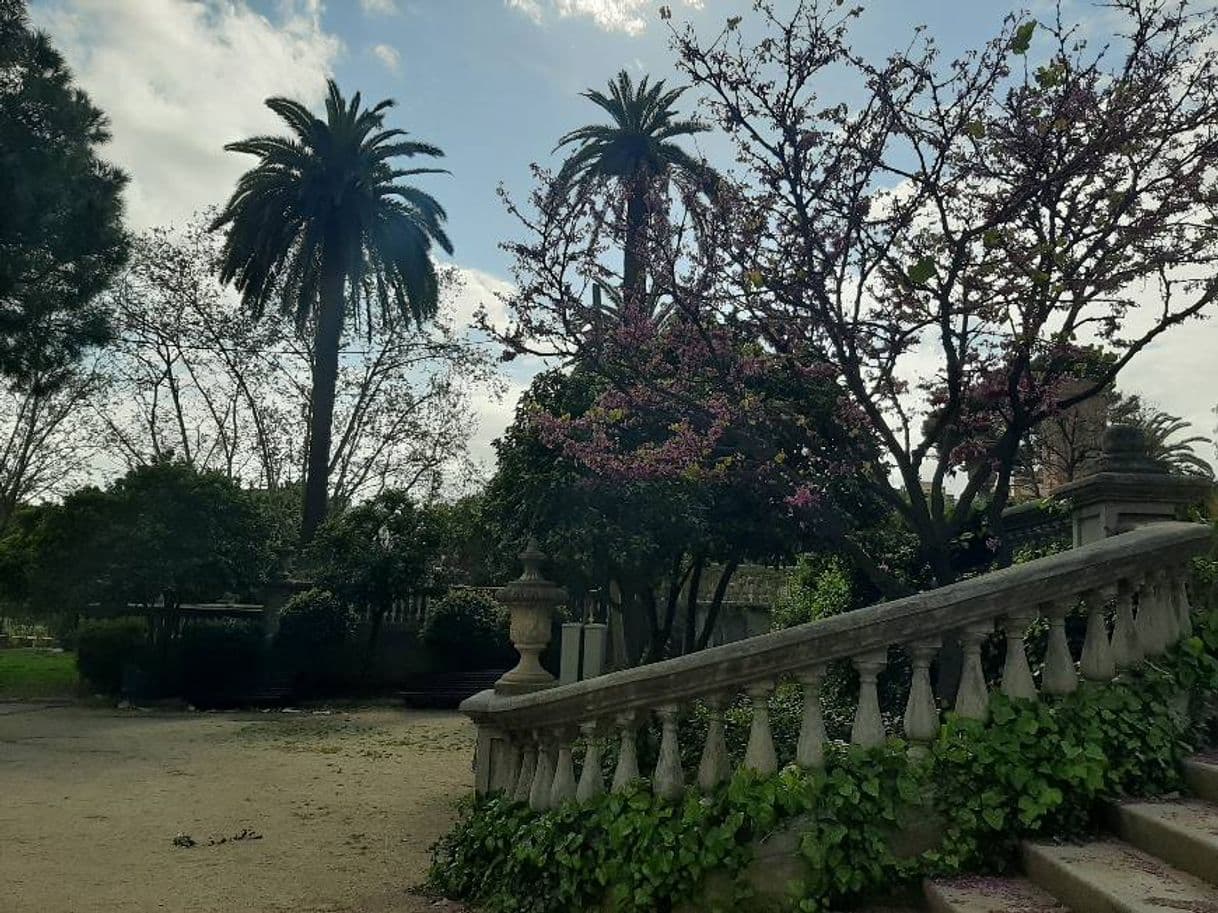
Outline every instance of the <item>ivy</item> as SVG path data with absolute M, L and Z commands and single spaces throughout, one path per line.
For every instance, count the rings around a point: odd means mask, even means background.
M 1100 800 L 1180 789 L 1180 761 L 1196 747 L 1200 704 L 1218 691 L 1218 611 L 1213 611 L 1197 633 L 1162 659 L 1103 687 L 1087 684 L 1065 698 L 1024 701 L 993 695 L 989 724 L 949 717 L 927 757 L 913 760 L 900 739 L 870 750 L 835 743 L 828 746 L 825 769 L 811 772 L 789 767 L 766 779 L 743 771 L 709 796 L 689 789 L 680 803 L 658 801 L 642 780 L 623 792 L 539 815 L 499 795 L 466 804 L 456 828 L 436 845 L 428 884 L 436 893 L 477 904 L 491 913 L 547 913 L 607 909 L 623 913 L 668 911 L 697 897 L 710 909 L 748 909 L 750 890 L 741 875 L 752 860 L 759 840 L 784 832 L 796 833 L 805 876 L 789 885 L 788 908 L 808 913 L 837 909 L 928 876 L 1004 871 L 1014 863 L 1019 840 L 1031 837 L 1075 837 L 1094 831 Z M 934 821 L 941 836 L 932 849 L 900 855 L 893 836 L 917 819 Z M 731 887 L 705 898 L 707 878 Z

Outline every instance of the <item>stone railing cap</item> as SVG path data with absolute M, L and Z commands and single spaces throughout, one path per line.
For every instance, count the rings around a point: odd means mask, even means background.
M 1212 535 L 1207 525 L 1164 521 L 1021 565 L 1013 566 L 932 590 L 859 609 L 837 616 L 644 666 L 637 667 L 527 695 L 506 696 L 483 693 L 466 700 L 460 709 L 479 722 L 511 728 L 564 725 L 740 688 L 751 682 L 779 677 L 831 660 L 845 658 L 957 629 L 966 624 L 997 619 L 1016 609 L 1027 609 L 1111 585 L 1135 570 L 1138 563 L 1177 564 L 1205 551 Z

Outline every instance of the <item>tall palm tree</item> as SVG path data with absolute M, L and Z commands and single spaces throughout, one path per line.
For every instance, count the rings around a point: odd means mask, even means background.
M 212 224 L 212 230 L 228 227 L 220 271 L 222 282 L 233 281 L 247 306 L 259 316 L 273 303 L 285 314 L 293 314 L 302 333 L 310 325 L 313 333 L 312 406 L 301 539 L 308 541 L 327 512 L 331 437 L 339 348 L 348 314 L 357 321 L 363 308 L 371 332 L 374 319 L 423 321 L 436 315 L 439 280 L 429 254 L 433 241 L 451 255 L 453 249 L 443 227 L 447 215 L 435 198 L 398 179 L 445 170 L 436 168 L 398 168 L 391 161 L 400 157 L 444 155 L 433 145 L 407 140 L 405 131 L 384 128 L 383 121 L 392 99 L 364 108 L 358 92 L 348 101 L 330 80 L 323 121 L 299 102 L 275 96 L 265 103 L 290 128 L 290 136 L 260 136 L 227 145 L 225 150 L 256 156 L 260 162 L 241 177 L 229 202 Z
M 636 86 L 624 69 L 608 84 L 609 95 L 590 89 L 581 94 L 608 113 L 613 123 L 585 125 L 562 136 L 554 150 L 573 145 L 577 148 L 563 164 L 555 186 L 561 192 L 603 178 L 617 181 L 626 199 L 626 229 L 623 275 L 623 298 L 629 303 L 640 303 L 645 292 L 644 241 L 650 216 L 649 200 L 658 183 L 675 178 L 693 181 L 702 189 L 713 190 L 719 177 L 707 164 L 684 151 L 673 140 L 707 131 L 709 127 L 695 120 L 679 119 L 673 107 L 686 88 L 666 89 L 663 79 L 651 85 L 646 75 Z

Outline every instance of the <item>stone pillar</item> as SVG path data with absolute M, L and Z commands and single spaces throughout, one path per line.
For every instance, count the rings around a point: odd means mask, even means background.
M 1214 484 L 1201 478 L 1170 474 L 1163 465 L 1147 456 L 1142 429 L 1126 425 L 1112 425 L 1105 430 L 1097 472 L 1060 486 L 1051 493 L 1052 498 L 1070 501 L 1072 512 L 1073 545 L 1077 547 L 1151 523 L 1183 519 L 1185 508 L 1205 500 Z
M 580 672 L 581 646 L 583 625 L 578 622 L 569 622 L 562 624 L 560 650 L 560 668 L 559 683 L 564 685 L 574 683 L 580 679 Z
M 494 685 L 495 693 L 505 695 L 521 694 L 548 688 L 556 684 L 554 677 L 541 666 L 540 657 L 551 639 L 551 622 L 554 609 L 566 602 L 566 591 L 544 578 L 540 568 L 546 556 L 531 542 L 520 556 L 524 569 L 521 577 L 501 588 L 497 594 L 497 599 L 506 606 L 510 615 L 510 638 L 520 657 L 516 667 L 504 674 Z
M 595 678 L 603 674 L 605 670 L 606 647 L 608 642 L 607 625 L 596 623 L 590 623 L 583 626 L 583 668 L 582 679 L 588 679 Z

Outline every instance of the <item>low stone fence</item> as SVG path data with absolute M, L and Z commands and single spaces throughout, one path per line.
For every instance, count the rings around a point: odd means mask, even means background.
M 1105 683 L 1121 669 L 1158 654 L 1190 631 L 1187 563 L 1210 546 L 1210 530 L 1202 525 L 1166 521 L 935 590 L 665 661 L 531 693 L 482 692 L 461 705 L 478 726 L 476 789 L 480 792 L 506 790 L 540 810 L 602 793 L 601 758 L 606 737 L 621 744 L 611 787 L 620 788 L 639 776 L 635 733 L 648 714 L 656 714 L 662 731 L 658 762 L 650 780 L 657 795 L 679 797 L 689 775 L 706 791 L 731 776 L 721 709 L 741 691 L 752 701 L 752 724 L 743 765 L 765 775 L 789 760 L 807 768 L 821 765 L 826 740 L 818 688 L 829 661 L 852 661 L 861 681 L 851 740 L 866 747 L 882 743 L 886 736 L 875 683 L 892 646 L 904 648 L 912 664 L 912 684 L 903 720 L 903 734 L 917 752 L 937 736 L 941 717 L 928 670 L 945 641 L 960 639 L 964 667 L 952 707 L 961 717 L 983 719 L 989 705 L 980 644 L 997 627 L 1005 633 L 1006 653 L 1000 688 L 1011 697 L 1034 699 L 1038 696 L 1025 646 L 1024 633 L 1039 616 L 1047 619 L 1049 629 L 1040 689 L 1049 695 L 1076 690 L 1081 679 Z M 790 677 L 803 684 L 804 710 L 795 759 L 777 758 L 771 734 L 767 701 L 779 680 Z M 682 770 L 677 720 L 695 699 L 712 708 L 698 770 Z M 1063 619 L 1082 602 L 1088 615 L 1086 639 L 1077 665 L 1066 637 Z M 526 564 L 525 588 L 538 606 L 547 597 L 546 585 Z M 577 780 L 572 751 L 575 738 L 587 739 L 585 762 Z M 1111 635 L 1106 622 L 1110 610 L 1116 619 Z

